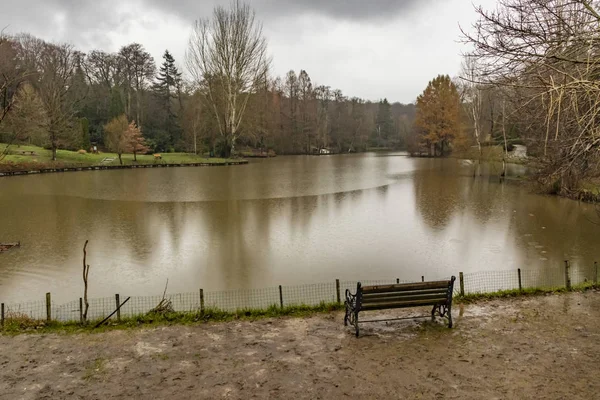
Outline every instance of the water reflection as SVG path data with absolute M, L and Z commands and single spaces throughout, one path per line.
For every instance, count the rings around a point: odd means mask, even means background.
M 256 288 L 347 279 L 432 278 L 462 271 L 503 270 L 521 267 L 542 271 L 560 263 L 567 257 L 574 259 L 574 268 L 593 261 L 594 249 L 600 242 L 592 224 L 585 225 L 586 206 L 567 200 L 533 195 L 520 185 L 499 184 L 496 177 L 473 177 L 472 169 L 456 160 L 436 160 L 363 154 L 325 157 L 282 157 L 229 168 L 178 168 L 159 170 L 107 171 L 0 179 L 0 241 L 22 240 L 23 248 L 0 255 L 0 298 L 4 301 L 23 301 L 51 290 L 57 302 L 80 297 L 82 245 L 89 238 L 91 296 L 160 294 L 167 278 L 172 292 L 196 292 L 199 287 L 209 290 Z

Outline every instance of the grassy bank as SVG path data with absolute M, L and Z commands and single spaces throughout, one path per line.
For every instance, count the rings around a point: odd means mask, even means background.
M 7 318 L 0 333 L 11 335 L 25 333 L 90 333 L 118 329 L 128 329 L 140 327 L 150 327 L 174 325 L 192 325 L 240 320 L 255 320 L 265 318 L 294 317 L 307 317 L 320 313 L 328 313 L 345 309 L 344 305 L 336 303 L 322 303 L 316 306 L 287 306 L 282 308 L 274 305 L 266 309 L 250 309 L 233 312 L 224 311 L 217 309 L 208 309 L 204 311 L 186 312 L 149 313 L 136 316 L 123 318 L 118 322 L 115 317 L 96 329 L 95 325 L 101 320 L 91 321 L 84 325 L 78 322 L 40 321 L 17 315 Z M 474 293 L 463 296 L 456 295 L 453 300 L 457 304 L 467 304 L 501 298 L 510 298 L 528 296 L 534 296 L 572 292 L 581 292 L 600 289 L 600 284 L 591 282 L 587 282 L 568 289 L 564 287 L 548 288 L 528 288 L 521 290 L 505 290 L 488 293 Z
M 78 322 L 43 321 L 35 320 L 19 315 L 6 319 L 4 325 L 0 332 L 4 334 L 34 333 L 71 333 L 100 332 L 115 329 L 125 329 L 139 327 L 151 327 L 155 326 L 199 324 L 213 322 L 224 322 L 236 320 L 254 320 L 264 318 L 291 317 L 308 317 L 317 313 L 325 313 L 343 309 L 343 305 L 335 303 L 323 303 L 316 306 L 287 306 L 282 308 L 274 305 L 266 309 L 250 309 L 231 312 L 214 309 L 207 309 L 203 312 L 185 312 L 149 313 L 136 316 L 123 318 L 119 321 L 114 317 L 102 326 L 94 328 L 102 320 L 92 321 L 84 325 Z
M 586 282 L 581 284 L 572 286 L 570 290 L 565 287 L 543 288 L 525 288 L 521 290 L 517 289 L 505 290 L 487 293 L 471 293 L 464 296 L 456 296 L 455 299 L 456 302 L 465 304 L 500 298 L 506 298 L 526 296 L 531 296 L 553 294 L 571 292 L 582 292 L 593 289 L 600 289 L 600 284 L 592 282 Z
M 481 161 L 486 162 L 497 162 L 501 163 L 503 160 L 504 154 L 503 146 L 482 146 Z M 462 159 L 478 160 L 480 156 L 478 147 L 469 147 L 468 149 L 461 151 L 454 151 L 451 153 L 451 157 Z M 506 161 L 507 163 L 516 164 L 527 164 L 528 160 L 523 158 L 515 157 L 511 157 L 510 153 Z
M 52 161 L 52 151 L 36 146 L 21 146 L 11 145 L 7 157 L 0 164 L 0 172 L 5 171 L 24 171 L 48 168 L 63 168 L 93 166 L 103 165 L 104 166 L 115 166 L 120 165 L 117 153 L 83 154 L 67 150 L 57 150 L 57 161 Z M 220 158 L 206 158 L 194 154 L 184 153 L 161 153 L 161 159 L 156 159 L 152 154 L 148 155 L 137 155 L 137 161 L 134 161 L 133 154 L 122 154 L 123 165 L 164 164 L 186 164 L 197 163 L 224 164 L 232 160 Z M 0 153 L 5 150 L 7 144 L 0 144 Z

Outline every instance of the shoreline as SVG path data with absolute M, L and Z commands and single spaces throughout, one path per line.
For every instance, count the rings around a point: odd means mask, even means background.
M 114 316 L 102 324 L 97 324 L 105 318 L 91 319 L 86 322 L 80 321 L 66 321 L 39 319 L 31 318 L 18 312 L 15 316 L 5 315 L 0 331 L 0 337 L 31 334 L 58 333 L 63 334 L 96 333 L 115 330 L 130 330 L 134 329 L 167 326 L 201 325 L 211 323 L 225 323 L 233 321 L 254 321 L 272 318 L 307 318 L 317 315 L 321 315 L 344 310 L 344 302 L 322 302 L 317 305 L 291 305 L 282 307 L 275 305 L 265 308 L 243 308 L 236 311 L 227 311 L 217 308 L 208 308 L 204 310 L 155 312 L 152 311 L 122 318 Z M 470 293 L 463 295 L 455 293 L 453 297 L 453 306 L 457 308 L 471 304 L 481 304 L 493 300 L 503 300 L 525 298 L 536 298 L 554 295 L 566 295 L 570 293 L 577 293 L 596 292 L 600 291 L 600 286 L 598 282 L 587 281 L 570 287 L 539 287 Z
M 174 163 L 152 164 L 122 165 L 97 165 L 73 167 L 51 168 L 45 168 L 29 170 L 4 171 L 0 171 L 0 177 L 4 177 L 30 175 L 63 172 L 91 171 L 96 170 L 110 170 L 127 169 L 150 168 L 192 167 L 208 167 L 219 166 L 242 165 L 248 164 L 248 160 L 241 160 L 237 161 L 230 161 L 219 163 Z

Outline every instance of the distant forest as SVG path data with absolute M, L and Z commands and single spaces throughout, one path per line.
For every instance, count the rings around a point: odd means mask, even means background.
M 203 92 L 203 86 L 185 78 L 179 63 L 166 50 L 159 65 L 140 43 L 125 45 L 116 53 L 93 50 L 85 53 L 68 44 L 51 43 L 27 34 L 0 38 L 0 74 L 3 78 L 3 122 L 0 126 L 0 143 L 29 143 L 54 149 L 89 150 L 92 143 L 104 149 L 106 138 L 105 128 L 110 121 L 125 114 L 128 121 L 135 121 L 150 152 L 181 152 L 222 154 L 226 152 L 215 115 Z M 415 106 L 411 104 L 390 103 L 385 99 L 375 102 L 344 95 L 342 91 L 312 82 L 307 71 L 290 71 L 283 77 L 273 77 L 267 74 L 252 88 L 239 129 L 235 149 L 248 148 L 274 151 L 279 154 L 308 154 L 326 148 L 334 152 L 356 152 L 374 148 L 404 148 L 415 117 Z

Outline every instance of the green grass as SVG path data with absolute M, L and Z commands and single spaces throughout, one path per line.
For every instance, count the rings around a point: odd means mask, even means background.
M 315 314 L 335 311 L 343 309 L 343 305 L 335 303 L 322 303 L 316 306 L 308 306 L 304 305 L 280 307 L 275 305 L 265 309 L 247 309 L 230 312 L 214 309 L 206 309 L 203 313 L 199 311 L 193 312 L 178 312 L 159 314 L 153 312 L 132 317 L 122 318 L 119 323 L 115 317 L 99 328 L 94 328 L 99 321 L 92 321 L 84 325 L 78 322 L 40 321 L 32 320 L 23 316 L 16 318 L 6 319 L 4 327 L 0 332 L 4 334 L 37 333 L 88 333 L 119 329 L 127 329 L 139 327 L 150 327 L 170 325 L 195 325 L 213 322 L 224 322 L 236 320 L 255 320 L 265 318 L 292 317 L 307 317 Z
M 502 162 L 504 150 L 502 146 L 496 145 L 498 146 L 482 146 L 481 160 L 488 162 Z M 463 151 L 456 151 L 452 152 L 450 156 L 456 158 L 462 159 L 479 160 L 479 149 L 476 147 L 470 147 Z M 509 157 L 505 162 L 512 164 L 526 164 L 529 160 L 524 159 Z
M 12 145 L 9 149 L 9 153 L 0 164 L 0 170 L 29 170 L 37 168 L 55 168 L 90 166 L 99 165 L 109 165 L 113 166 L 120 165 L 117 153 L 83 154 L 79 154 L 78 152 L 66 150 L 57 150 L 57 161 L 52 161 L 52 151 L 40 147 L 25 145 L 18 146 Z M 135 163 L 133 159 L 133 154 L 122 154 L 123 165 L 144 164 L 177 164 L 200 163 L 223 164 L 234 160 L 219 158 L 208 158 L 193 154 L 187 153 L 161 153 L 162 159 L 155 159 L 152 154 L 146 155 L 138 155 Z M 35 155 L 24 155 L 20 152 L 28 152 L 34 151 Z M 0 153 L 5 150 L 6 144 L 0 144 Z M 107 158 L 115 159 L 109 163 L 101 161 Z
M 525 296 L 530 296 L 563 293 L 571 291 L 581 292 L 592 289 L 600 289 L 600 284 L 591 282 L 586 282 L 581 284 L 572 286 L 570 290 L 565 287 L 532 288 L 525 288 L 521 290 L 517 289 L 505 290 L 487 293 L 471 293 L 464 296 L 456 296 L 455 301 L 459 303 L 472 303 L 485 300 L 489 300 L 501 298 L 507 298 Z
M 101 358 L 97 358 L 92 365 L 89 365 L 86 369 L 83 378 L 84 380 L 88 381 L 99 375 L 103 374 L 106 372 L 105 365 L 105 360 Z

